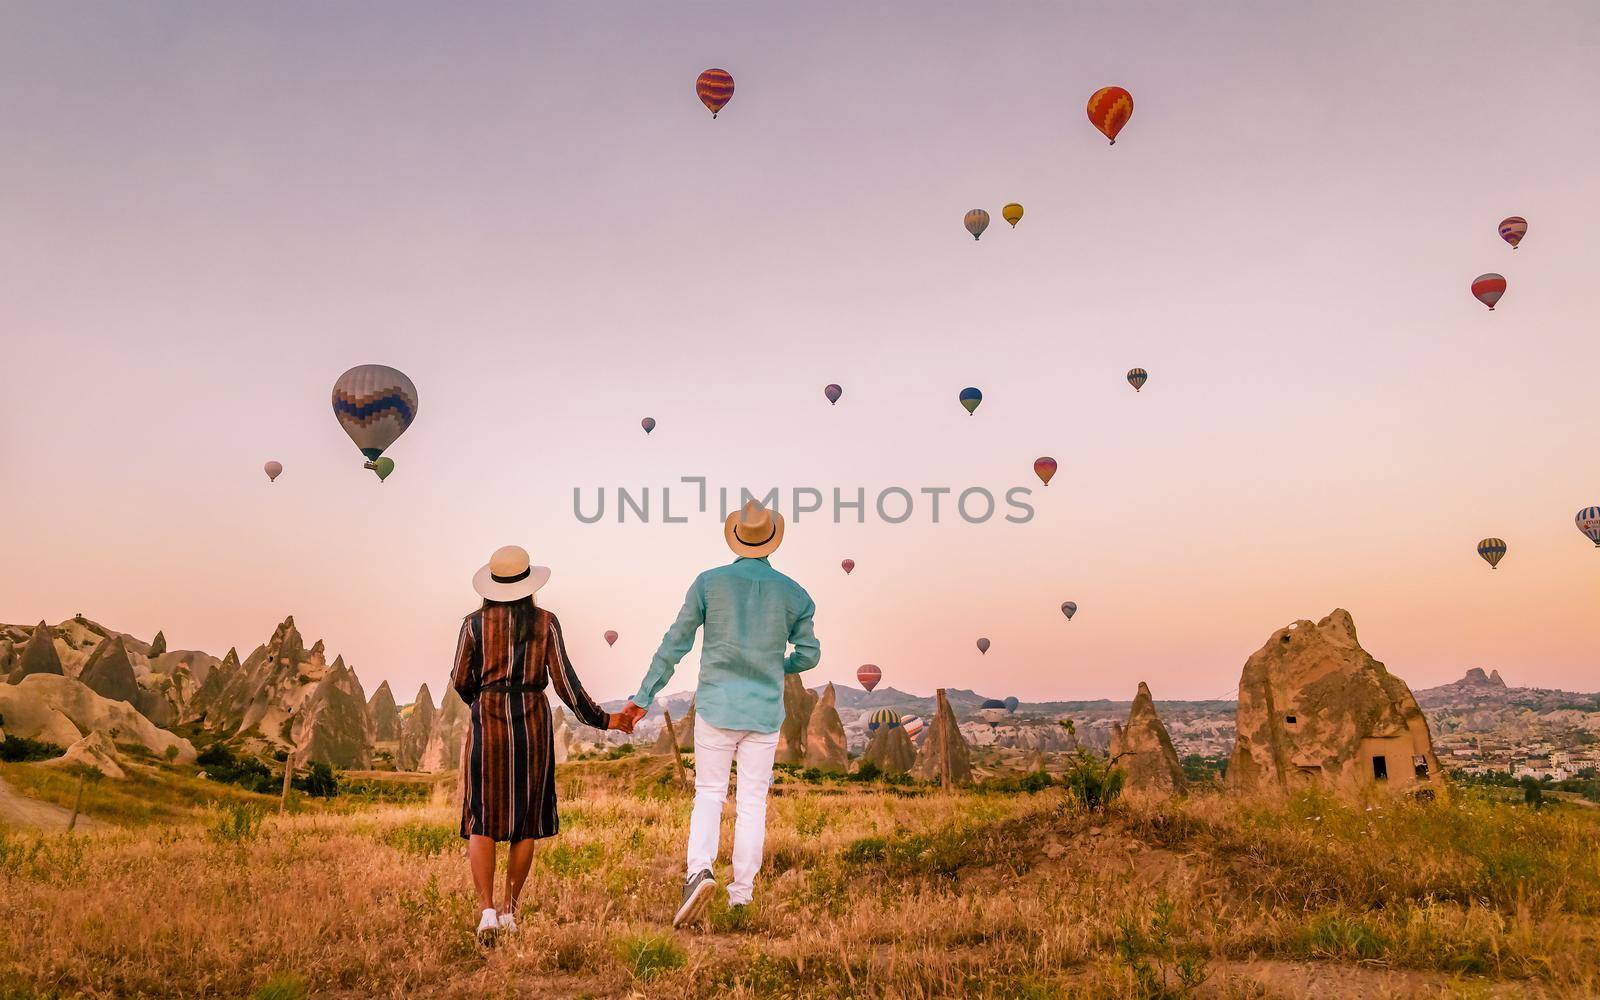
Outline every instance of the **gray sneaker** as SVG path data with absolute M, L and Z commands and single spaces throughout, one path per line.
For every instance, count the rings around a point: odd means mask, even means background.
M 675 915 L 673 922 L 674 929 L 699 918 L 704 915 L 708 903 L 716 888 L 716 883 L 711 871 L 706 869 L 688 878 L 684 883 L 682 889 L 682 901 Z

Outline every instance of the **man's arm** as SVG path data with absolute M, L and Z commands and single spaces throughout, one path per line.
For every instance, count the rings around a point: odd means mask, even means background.
M 675 621 L 666 632 L 636 695 L 631 700 L 631 708 L 624 710 L 624 716 L 637 711 L 635 720 L 643 715 L 661 689 L 672 677 L 678 664 L 693 646 L 696 632 L 704 624 L 705 604 L 701 581 L 697 578 L 686 595 L 684 604 Z
M 812 668 L 820 662 L 820 645 L 814 634 L 813 619 L 815 608 L 814 602 L 806 595 L 803 609 L 790 629 L 789 641 L 795 649 L 785 660 L 784 669 L 785 674 L 799 673 Z

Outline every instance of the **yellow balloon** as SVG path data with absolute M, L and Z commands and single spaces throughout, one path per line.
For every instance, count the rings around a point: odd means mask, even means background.
M 1002 217 L 1014 228 L 1023 216 L 1023 206 L 1017 203 L 1009 203 L 1002 208 Z

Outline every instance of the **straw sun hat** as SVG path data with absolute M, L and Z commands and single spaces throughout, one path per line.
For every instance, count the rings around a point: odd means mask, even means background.
M 739 556 L 753 558 L 769 555 L 779 547 L 783 539 L 785 525 L 782 515 L 764 507 L 754 499 L 746 501 L 742 510 L 730 514 L 725 523 L 725 539 L 730 549 Z
M 486 564 L 477 571 L 473 579 L 473 588 L 481 596 L 490 601 L 510 602 L 531 596 L 548 582 L 552 571 L 548 567 L 531 565 L 528 553 L 522 547 L 512 545 L 497 549 Z

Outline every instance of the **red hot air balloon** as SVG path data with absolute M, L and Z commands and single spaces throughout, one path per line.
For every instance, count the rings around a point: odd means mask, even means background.
M 696 92 L 700 100 L 712 112 L 713 119 L 728 102 L 734 94 L 734 79 L 726 70 L 712 68 L 704 71 L 697 79 Z
M 613 646 L 619 637 L 617 632 L 614 630 L 608 630 L 603 633 L 603 636 L 608 646 Z
M 1056 460 L 1047 456 L 1039 457 L 1032 466 L 1036 474 L 1047 487 L 1056 472 L 1058 467 Z
M 836 404 L 842 395 L 842 387 L 837 384 L 828 384 L 825 388 L 824 393 L 830 404 Z
M 844 572 L 848 575 L 852 572 L 856 565 L 854 559 L 847 558 L 841 561 L 841 566 Z
M 857 670 L 857 679 L 869 693 L 873 691 L 881 679 L 882 674 L 880 668 L 873 664 L 863 664 Z
M 647 435 L 651 433 L 656 428 L 656 420 L 652 417 L 646 417 L 641 420 L 641 426 Z
M 1471 285 L 1472 294 L 1492 311 L 1507 289 L 1507 281 L 1502 275 L 1495 273 L 1485 273 L 1474 279 Z
M 991 645 L 990 640 L 986 637 L 981 637 L 976 641 L 976 645 L 981 654 L 986 654 Z
M 1121 87 L 1109 86 L 1096 91 L 1089 99 L 1086 109 L 1089 121 L 1114 144 L 1119 133 L 1129 120 L 1133 110 L 1133 100 L 1130 93 Z

